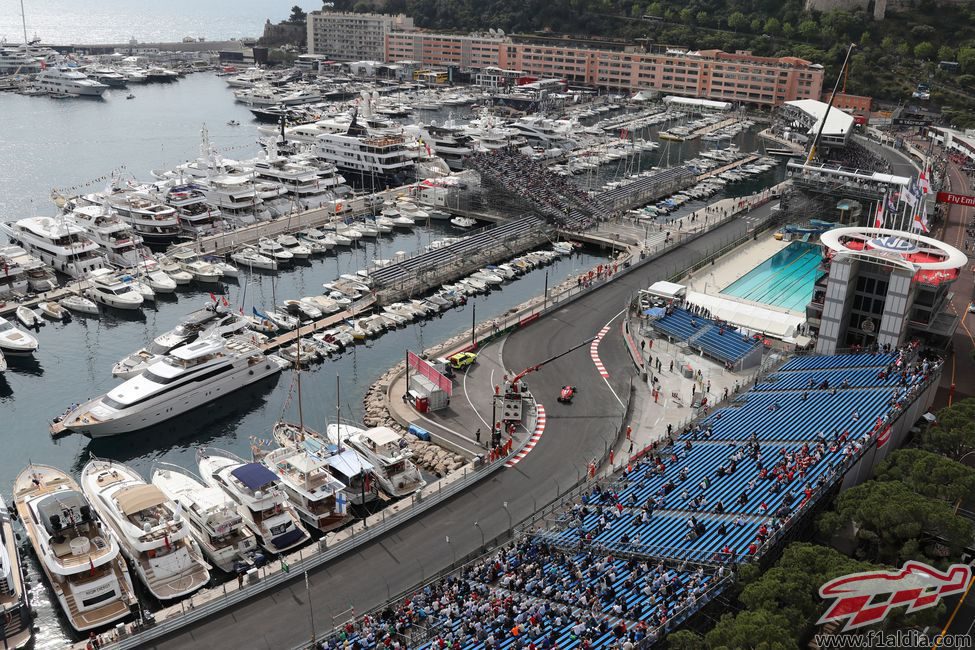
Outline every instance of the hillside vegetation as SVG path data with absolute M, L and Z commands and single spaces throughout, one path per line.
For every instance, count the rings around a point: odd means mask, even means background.
M 931 83 L 933 102 L 944 107 L 949 120 L 960 125 L 975 126 L 975 5 L 938 5 L 932 0 L 919 0 L 914 11 L 890 14 L 878 23 L 865 11 L 804 12 L 801 0 L 337 0 L 335 10 L 401 12 L 413 16 L 419 28 L 467 32 L 492 27 L 519 34 L 572 34 L 619 40 L 646 39 L 648 43 L 685 46 L 697 49 L 750 50 L 759 55 L 793 55 L 824 64 L 827 69 L 826 85 L 831 88 L 849 42 L 857 43 L 846 91 L 895 102 L 907 100 L 918 82 Z M 962 72 L 952 75 L 938 70 L 938 61 L 959 61 Z

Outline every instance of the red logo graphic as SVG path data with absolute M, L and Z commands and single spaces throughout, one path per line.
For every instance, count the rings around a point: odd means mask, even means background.
M 891 608 L 907 605 L 907 612 L 914 612 L 936 605 L 942 598 L 964 591 L 971 578 L 972 570 L 970 566 L 959 564 L 951 565 L 945 574 L 926 564 L 909 560 L 898 572 L 870 572 L 850 574 L 834 579 L 820 587 L 819 594 L 824 599 L 837 599 L 816 624 L 847 620 L 842 632 L 878 622 L 884 619 Z

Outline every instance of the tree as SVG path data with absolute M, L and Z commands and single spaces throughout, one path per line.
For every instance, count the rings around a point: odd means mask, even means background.
M 679 14 L 680 18 L 680 22 L 687 25 L 692 24 L 692 20 L 694 15 L 690 8 L 683 8 Z
M 883 38 L 881 42 L 881 50 L 888 52 L 893 51 L 897 43 L 894 38 L 888 35 Z
M 968 453 L 975 450 L 975 398 L 968 398 L 957 402 L 941 411 L 938 415 L 937 423 L 926 428 L 921 437 L 921 448 L 958 460 Z M 975 66 L 975 58 L 968 63 Z M 959 52 L 961 61 L 963 52 Z M 962 63 L 963 70 L 966 64 Z
M 951 507 L 942 502 L 919 495 L 902 483 L 895 481 L 869 481 L 840 494 L 835 511 L 824 513 L 819 520 L 820 529 L 825 533 L 832 535 L 849 526 L 853 527 L 857 544 L 857 556 L 870 560 L 898 566 L 906 559 L 924 559 L 930 555 L 922 546 L 922 537 L 927 540 L 935 536 L 955 554 L 972 540 L 973 523 L 954 514 Z
M 926 41 L 918 44 L 914 47 L 914 54 L 916 58 L 924 60 L 930 60 L 934 55 L 936 51 L 934 45 Z
M 305 23 L 307 18 L 306 13 L 300 6 L 296 5 L 292 7 L 288 22 L 292 23 L 297 24 Z
M 900 481 L 915 492 L 923 496 L 944 501 L 953 505 L 963 499 L 975 495 L 975 469 L 935 453 L 919 449 L 901 449 L 890 454 L 877 468 L 875 475 L 876 481 Z
M 680 630 L 666 636 L 667 650 L 698 650 L 704 646 L 704 640 L 702 636 L 690 630 Z
M 782 27 L 782 33 L 785 37 L 790 38 L 794 35 L 795 29 L 791 22 L 783 22 Z
M 867 571 L 878 567 L 846 556 L 831 548 L 810 543 L 793 543 L 785 548 L 781 557 L 774 566 L 745 585 L 739 599 L 749 610 L 763 610 L 783 615 L 789 623 L 791 637 L 801 644 L 810 635 L 813 623 L 823 611 L 823 603 L 818 594 L 819 587 L 830 580 L 845 574 Z
M 941 61 L 954 61 L 955 52 L 954 49 L 946 45 L 944 45 L 939 48 L 938 53 L 938 59 Z
M 873 40 L 871 35 L 869 31 L 865 30 L 861 35 L 859 40 L 857 44 L 860 49 L 869 48 L 872 44 Z
M 751 32 L 757 34 L 761 33 L 763 27 L 763 23 L 761 19 L 756 17 L 752 20 L 750 24 Z
M 709 20 L 709 15 L 707 11 L 701 11 L 697 12 L 696 17 L 696 23 L 702 26 L 707 25 Z
M 975 47 L 964 47 L 958 50 L 957 59 L 959 62 L 963 72 L 971 74 L 971 73 L 975 73 Z
M 771 17 L 765 21 L 764 28 L 764 33 L 775 36 L 780 34 L 782 30 L 782 26 L 780 21 L 776 17 Z
M 906 42 L 901 42 L 896 49 L 897 53 L 900 57 L 905 58 L 911 56 L 912 50 L 910 45 Z
M 749 21 L 742 12 L 735 11 L 728 18 L 728 27 L 734 31 L 737 32 L 747 26 Z
M 706 636 L 707 647 L 714 650 L 797 650 L 798 645 L 791 632 L 789 621 L 784 615 L 762 609 L 754 611 L 746 610 L 735 615 L 727 614 L 723 615 L 717 624 Z
M 800 36 L 807 41 L 819 41 L 820 30 L 819 25 L 813 20 L 804 20 L 799 24 L 798 31 Z

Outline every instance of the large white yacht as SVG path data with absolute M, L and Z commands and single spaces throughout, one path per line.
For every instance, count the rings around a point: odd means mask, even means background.
M 133 268 L 143 263 L 152 256 L 142 246 L 143 239 L 134 232 L 133 227 L 105 205 L 84 205 L 74 207 L 67 217 L 85 230 L 91 239 L 102 248 L 111 264 L 124 268 Z
M 190 313 L 173 328 L 155 337 L 149 345 L 123 358 L 113 366 L 112 373 L 114 377 L 127 379 L 137 375 L 154 363 L 163 359 L 166 354 L 175 348 L 198 339 L 213 336 L 228 337 L 245 332 L 249 322 L 241 315 L 224 309 L 217 303 L 208 303 L 204 308 Z
M 12 243 L 21 246 L 58 271 L 78 279 L 94 270 L 107 267 L 107 259 L 100 253 L 98 244 L 93 241 L 82 227 L 63 217 L 28 217 L 17 221 L 0 224 L 0 230 L 6 234 Z
M 327 460 L 307 453 L 294 447 L 281 447 L 270 452 L 261 460 L 267 467 L 277 474 L 288 498 L 303 522 L 309 527 L 325 533 L 339 527 L 353 519 L 346 509 L 350 499 L 344 492 L 345 486 L 329 472 Z
M 13 530 L 9 513 L 4 500 L 0 496 L 0 614 L 4 622 L 4 642 L 7 648 L 16 649 L 25 648 L 31 645 L 33 640 L 32 626 L 33 622 L 28 599 L 23 567 L 19 553 L 17 539 Z
M 364 430 L 348 425 L 337 425 L 333 424 L 328 427 L 329 438 L 341 437 L 341 440 L 368 460 L 375 467 L 375 475 L 382 489 L 391 496 L 396 497 L 407 496 L 424 487 L 426 483 L 412 460 L 412 452 L 400 435 L 388 427 L 377 427 Z
M 303 210 L 321 206 L 323 202 L 333 199 L 334 195 L 322 184 L 319 169 L 313 166 L 297 162 L 292 162 L 285 158 L 276 157 L 255 161 L 254 170 L 257 177 L 278 183 L 285 188 L 290 202 L 297 202 Z
M 159 201 L 175 209 L 178 221 L 182 230 L 195 238 L 222 229 L 223 225 L 222 213 L 219 207 L 208 205 L 206 191 L 200 186 L 193 183 L 180 183 L 176 181 L 168 181 L 169 185 L 165 183 L 156 183 L 153 188 Z
M 9 298 L 15 293 L 27 293 L 29 282 L 26 269 L 22 265 L 22 261 L 27 253 L 20 246 L 9 245 L 0 247 L 0 266 L 4 270 L 0 278 L 0 298 Z
M 430 155 L 435 154 L 441 158 L 451 170 L 462 170 L 464 159 L 473 153 L 473 138 L 461 127 L 448 122 L 440 126 L 431 124 L 426 126 L 414 125 L 404 127 L 408 133 L 414 133 Z
M 97 438 L 139 430 L 162 422 L 210 402 L 261 379 L 275 375 L 287 366 L 287 362 L 274 355 L 266 355 L 245 336 L 236 336 L 229 339 L 208 337 L 174 349 L 162 360 L 152 364 L 138 375 L 127 380 L 106 394 L 82 404 L 65 416 L 62 421 L 67 429 Z
M 35 87 L 52 95 L 93 97 L 101 97 L 108 88 L 108 85 L 89 79 L 83 72 L 64 66 L 45 67 L 35 78 Z
M 116 537 L 103 521 L 94 516 L 91 505 L 76 482 L 66 473 L 56 468 L 44 465 L 29 465 L 17 478 L 14 485 L 14 500 L 18 514 L 41 566 L 64 613 L 75 630 L 82 631 L 107 625 L 127 616 L 136 600 L 129 572 Z
M 261 546 L 273 553 L 282 553 L 292 550 L 310 539 L 310 534 L 301 526 L 299 518 L 280 487 L 280 478 L 262 463 L 249 463 L 229 452 L 208 448 L 197 448 L 196 456 L 201 476 L 208 485 L 220 488 L 237 503 L 238 511 L 245 523 L 256 535 Z
M 253 554 L 257 549 L 256 539 L 253 533 L 246 527 L 234 501 L 220 488 L 209 486 L 188 470 L 172 464 L 159 462 L 154 464 L 151 474 L 151 482 L 162 490 L 168 498 L 179 505 L 190 524 L 192 533 L 207 559 L 224 572 L 233 573 L 240 563 L 249 563 Z
M 259 220 L 269 220 L 271 216 L 270 212 L 264 206 L 264 201 L 259 195 L 252 177 L 239 174 L 223 174 L 210 177 L 200 182 L 207 199 L 207 204 L 214 208 L 219 209 L 225 219 L 236 227 L 252 224 Z
M 334 164 L 344 174 L 351 177 L 363 187 L 380 187 L 402 184 L 411 180 L 415 170 L 417 152 L 408 147 L 404 138 L 399 135 L 371 135 L 354 117 L 345 133 L 323 133 L 316 138 L 316 155 L 321 159 Z
M 120 542 L 121 550 L 152 595 L 161 600 L 169 600 L 190 594 L 206 585 L 210 578 L 209 567 L 192 543 L 189 526 L 178 509 L 158 487 L 146 483 L 138 473 L 126 466 L 113 461 L 92 458 L 84 467 L 81 474 L 82 490 L 101 519 L 112 531 Z
M 131 191 L 126 189 L 114 189 L 110 191 L 85 195 L 83 201 L 93 204 L 102 205 L 115 210 L 123 220 L 132 225 L 136 232 L 148 244 L 163 246 L 173 243 L 181 234 L 179 222 L 174 208 L 156 201 L 146 192 Z

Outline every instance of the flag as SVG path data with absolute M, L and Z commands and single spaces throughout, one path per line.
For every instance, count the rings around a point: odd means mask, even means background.
M 215 304 L 216 302 L 217 304 L 218 300 L 214 294 L 215 293 L 210 292 L 209 295 L 211 299 Z
M 885 199 L 881 199 L 877 204 L 874 227 L 879 229 L 884 227 L 884 213 Z
M 287 563 L 284 557 L 282 555 L 281 562 L 281 569 L 282 569 L 284 573 L 289 573 L 290 569 L 290 567 Z
M 917 184 L 916 180 L 912 179 L 906 192 L 903 197 L 904 201 L 913 208 L 917 208 L 921 197 L 921 190 Z
M 919 187 L 923 195 L 931 192 L 930 177 L 931 175 L 929 166 L 926 166 L 924 170 L 921 173 L 919 179 Z
M 624 128 L 620 130 L 620 139 L 625 139 L 627 138 L 629 133 L 627 129 Z
M 890 214 L 896 217 L 897 209 L 897 204 L 899 200 L 899 192 L 888 193 L 886 200 L 886 208 L 885 212 Z
M 92 576 L 95 574 L 95 566 L 91 557 L 89 555 L 89 560 L 90 568 L 89 575 Z
M 912 230 L 915 230 L 927 233 L 929 229 L 927 225 L 926 215 L 922 216 L 921 211 L 916 211 L 914 214 L 912 224 L 911 226 Z
M 225 296 L 221 298 L 223 306 L 227 307 L 228 305 L 229 307 L 229 302 L 226 298 Z

